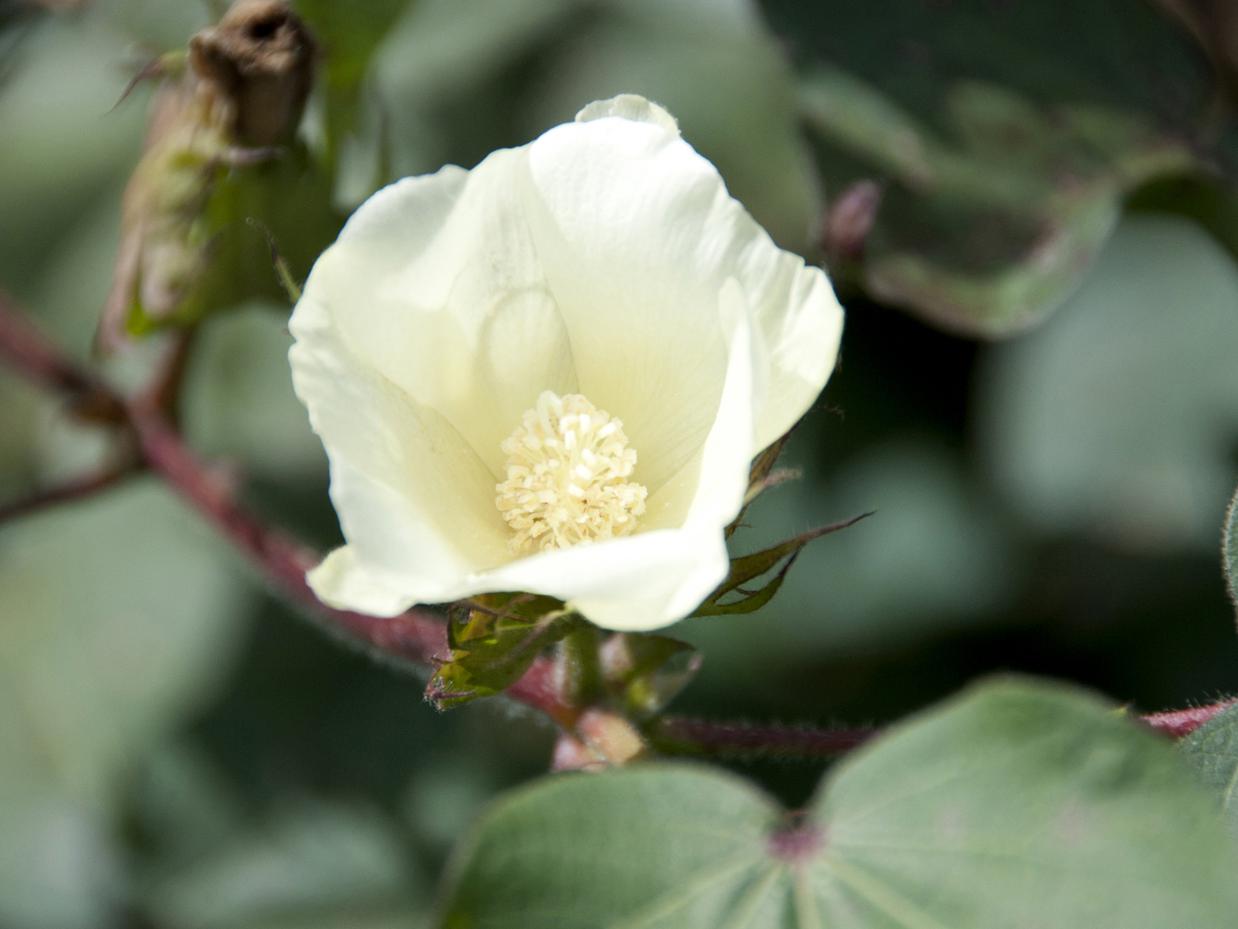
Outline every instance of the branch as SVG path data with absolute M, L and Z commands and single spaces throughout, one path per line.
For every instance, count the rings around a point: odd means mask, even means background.
M 876 728 L 844 729 L 826 729 L 795 725 L 758 725 L 740 722 L 720 722 L 688 717 L 668 716 L 657 722 L 652 738 L 658 747 L 670 753 L 700 755 L 723 758 L 793 760 L 811 760 L 832 758 L 854 749 L 878 734 Z
M 655 723 L 651 738 L 658 747 L 668 753 L 739 759 L 810 760 L 834 758 L 860 746 L 881 733 L 879 728 L 835 729 L 796 725 L 765 725 L 742 722 L 723 722 L 687 717 L 667 716 Z M 1158 732 L 1174 740 L 1185 737 L 1225 710 L 1238 703 L 1238 698 L 1231 698 L 1213 704 L 1132 717 Z
M 138 468 L 135 463 L 127 462 L 120 465 L 109 466 L 89 474 L 38 490 L 25 497 L 0 505 L 0 524 L 22 517 L 59 504 L 87 497 L 111 488 L 137 472 Z

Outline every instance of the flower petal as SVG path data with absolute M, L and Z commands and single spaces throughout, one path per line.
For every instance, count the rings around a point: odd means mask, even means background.
M 580 110 L 575 117 L 577 124 L 599 119 L 613 117 L 638 122 L 650 123 L 678 135 L 679 129 L 677 121 L 667 110 L 641 96 L 633 94 L 622 94 L 609 99 L 593 102 Z
M 597 405 L 620 417 L 640 459 L 637 477 L 654 491 L 689 461 L 709 430 L 726 366 L 722 329 L 717 319 L 717 296 L 728 278 L 738 279 L 767 352 L 763 376 L 769 385 L 766 404 L 759 413 L 754 454 L 786 431 L 813 403 L 834 365 L 843 315 L 824 273 L 777 247 L 726 189 L 714 166 L 682 140 L 668 114 L 642 98 L 627 96 L 590 105 L 574 123 L 550 130 L 528 147 L 529 172 L 544 214 L 531 220 L 549 289 L 554 293 L 571 340 L 581 390 Z
M 326 605 L 339 609 L 348 609 L 375 616 L 386 617 L 395 616 L 407 610 L 417 602 L 417 598 L 408 592 L 407 585 L 401 576 L 366 566 L 358 558 L 356 551 L 349 546 L 342 546 L 329 553 L 319 565 L 308 573 L 307 580 L 317 597 Z
M 460 432 L 497 479 L 504 463 L 499 446 L 544 389 L 569 394 L 577 389 L 571 346 L 553 295 L 547 289 L 526 218 L 523 156 L 517 151 L 500 151 L 469 173 L 452 167 L 427 177 L 407 179 L 379 191 L 352 216 L 335 245 L 317 261 L 304 295 L 326 309 L 344 341 L 360 360 L 406 391 L 418 403 L 438 411 Z
M 297 340 L 290 352 L 294 387 L 310 413 L 311 424 L 325 445 L 331 465 L 331 493 L 354 563 L 383 574 L 401 577 L 405 592 L 424 603 L 453 598 L 459 579 L 508 560 L 506 527 L 493 505 L 493 477 L 469 446 L 440 414 L 416 403 L 406 393 L 365 366 L 344 345 L 326 310 L 307 297 L 300 302 L 290 325 Z

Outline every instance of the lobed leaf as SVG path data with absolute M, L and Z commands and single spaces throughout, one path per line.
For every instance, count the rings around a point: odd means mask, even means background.
M 1206 797 L 1184 774 L 1169 744 L 1114 714 L 1112 707 L 1080 691 L 1017 679 L 989 682 L 898 728 L 853 756 L 827 777 L 816 800 L 800 815 L 789 814 L 741 780 L 708 768 L 679 764 L 640 765 L 595 775 L 555 776 L 507 797 L 491 810 L 459 849 L 447 879 L 439 924 L 444 929 L 587 929 L 847 926 L 856 929 L 973 929 L 1087 926 L 1091 929 L 1221 929 L 1232 924 L 1238 893 L 1232 878 L 1238 859 Z
M 789 0 L 772 0 L 765 6 L 775 29 L 784 32 L 802 66 L 801 106 L 808 127 L 819 142 L 818 163 L 827 190 L 844 191 L 865 183 L 883 194 L 860 241 L 833 257 L 833 270 L 882 301 L 898 305 L 943 328 L 976 337 L 999 338 L 1037 324 L 1057 309 L 1079 285 L 1117 222 L 1124 196 L 1149 181 L 1169 177 L 1213 175 L 1218 165 L 1231 182 L 1221 199 L 1234 202 L 1236 129 L 1232 109 L 1217 104 L 1217 88 L 1203 51 L 1150 4 L 1082 0 L 1061 9 L 1044 4 L 1010 4 L 997 11 L 984 0 L 961 0 L 942 10 L 918 0 L 891 0 L 877 18 L 862 7 L 829 1 L 807 9 Z

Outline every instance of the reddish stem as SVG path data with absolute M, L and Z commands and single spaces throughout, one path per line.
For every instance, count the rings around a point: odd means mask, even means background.
M 1185 737 L 1228 708 L 1238 703 L 1238 698 L 1230 698 L 1212 704 L 1178 710 L 1167 711 L 1141 716 L 1142 721 L 1154 729 L 1174 739 Z
M 25 497 L 0 505 L 0 523 L 19 518 L 62 503 L 88 497 L 117 485 L 137 471 L 136 464 L 127 464 L 103 468 L 95 472 L 38 490 Z

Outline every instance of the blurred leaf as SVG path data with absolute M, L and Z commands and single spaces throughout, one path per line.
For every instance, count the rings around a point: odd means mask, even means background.
M 0 533 L 0 740 L 0 830 L 6 852 L 0 856 L 0 921 L 7 926 L 98 926 L 99 911 L 117 891 L 104 835 L 119 783 L 137 756 L 212 693 L 225 669 L 242 614 L 233 572 L 221 562 L 218 548 L 184 526 L 185 516 L 155 487 L 114 490 L 108 498 L 5 526 Z
M 1024 561 L 1001 524 L 997 509 L 957 459 L 934 443 L 904 439 L 869 448 L 826 480 L 807 480 L 762 497 L 750 510 L 745 538 L 766 545 L 829 514 L 875 508 L 877 514 L 828 543 L 803 548 L 778 593 L 759 616 L 760 632 L 755 636 L 751 618 L 720 616 L 679 626 L 677 632 L 708 655 L 691 693 L 713 692 L 720 700 L 742 681 L 745 688 L 793 714 L 805 697 L 787 689 L 785 679 L 762 670 L 771 666 L 803 669 L 812 681 L 821 662 L 885 648 L 909 648 L 924 638 L 1006 616 Z M 800 437 L 809 444 L 828 442 L 810 423 Z
M 300 477 L 318 475 L 326 465 L 321 443 L 312 433 L 302 407 L 294 395 L 288 369 L 287 353 L 291 343 L 284 311 L 253 304 L 243 311 L 219 319 L 200 334 L 185 389 L 185 422 L 192 445 L 208 457 L 227 457 L 241 462 L 246 471 L 286 484 Z
M 1209 66 L 1191 40 L 1148 3 L 1087 0 L 1069 5 L 1007 4 L 998 9 L 984 0 L 961 0 L 946 7 L 917 0 L 896 0 L 883 6 L 881 17 L 837 0 L 808 7 L 785 0 L 769 0 L 767 8 L 775 28 L 786 33 L 805 73 L 801 98 L 807 122 L 822 143 L 820 163 L 829 191 L 838 192 L 861 180 L 877 181 L 885 191 L 859 260 L 839 263 L 835 271 L 855 278 L 873 297 L 905 307 L 936 325 L 972 336 L 998 337 L 1026 328 L 1048 316 L 1077 286 L 1116 222 L 1123 195 L 1141 183 L 1164 175 L 1209 170 L 1235 136 L 1233 114 L 1219 109 Z
M 1238 859 L 1204 795 L 1191 783 L 1167 743 L 1119 718 L 1110 707 L 1083 693 L 1015 679 L 981 686 L 897 729 L 851 757 L 827 778 L 820 795 L 803 816 L 790 816 L 741 781 L 706 768 L 650 764 L 596 775 L 557 777 L 514 793 L 491 809 L 458 852 L 445 889 L 443 929 L 619 927 L 822 926 L 987 929 L 997 926 L 1088 926 L 1094 929 L 1160 929 L 1172 925 L 1217 929 L 1230 925 L 1238 897 L 1232 878 Z
M 400 15 L 410 8 L 414 0 L 366 0 L 360 3 L 341 4 L 332 0 L 299 0 L 296 7 L 319 41 L 324 57 L 323 96 L 327 171 L 334 175 L 340 151 L 359 127 L 362 89 L 373 55 Z
M 148 906 L 160 925 L 175 929 L 328 929 L 389 929 L 417 926 L 418 876 L 399 837 L 379 814 L 356 808 L 309 806 L 289 811 L 260 829 L 218 850 L 215 854 L 163 878 L 150 890 Z
M 691 645 L 668 637 L 652 635 L 619 633 L 608 637 L 601 650 L 601 668 L 607 687 L 621 698 L 629 713 L 638 718 L 646 718 L 660 711 L 692 680 L 701 664 L 701 657 Z
M 139 54 L 153 55 L 184 46 L 190 35 L 217 17 L 228 4 L 229 0 L 91 0 L 81 5 L 95 8 L 101 20 L 121 33 L 131 43 L 140 43 Z
M 249 827 L 250 813 L 207 755 L 192 741 L 178 739 L 162 742 L 137 761 L 137 767 L 126 785 L 124 807 L 130 827 L 141 831 L 143 857 L 153 862 L 153 870 L 158 879 L 163 879 L 172 869 L 199 862 Z
M 1051 531 L 1075 530 L 1137 549 L 1215 545 L 1217 516 L 1232 490 L 1233 475 L 1229 452 L 1238 436 L 1238 368 L 1233 359 L 1238 340 L 1238 272 L 1228 255 L 1195 227 L 1179 220 L 1140 217 L 1125 221 L 1083 287 L 1058 317 L 1040 332 L 994 351 L 977 384 L 990 458 L 999 484 L 1026 519 Z
M 123 178 L 137 158 L 144 118 L 142 104 L 136 99 L 112 111 L 128 77 L 118 64 L 124 60 L 125 43 L 91 15 L 88 23 L 46 18 L 31 30 L 10 78 L 0 85 L 0 125 L 4 126 L 5 143 L 0 146 L 0 237 L 6 246 L 0 253 L 0 276 L 8 288 L 17 288 L 56 255 L 57 238 L 72 229 L 83 211 L 102 196 L 116 196 L 109 184 Z M 94 295 L 90 311 L 98 313 L 105 290 Z
M 1232 706 L 1189 734 L 1179 745 L 1179 750 L 1200 776 L 1205 784 L 1216 791 L 1227 823 L 1233 835 L 1238 838 L 1238 705 Z
M 526 595 L 492 594 L 479 596 L 453 607 L 449 617 L 448 633 L 451 657 L 437 668 L 426 689 L 426 698 L 441 710 L 499 693 L 518 680 L 543 650 L 562 639 L 583 622 L 578 614 L 564 610 L 558 601 Z
M 1236 489 L 1226 513 L 1222 542 L 1222 562 L 1226 586 L 1233 604 L 1238 608 L 1238 489 Z

